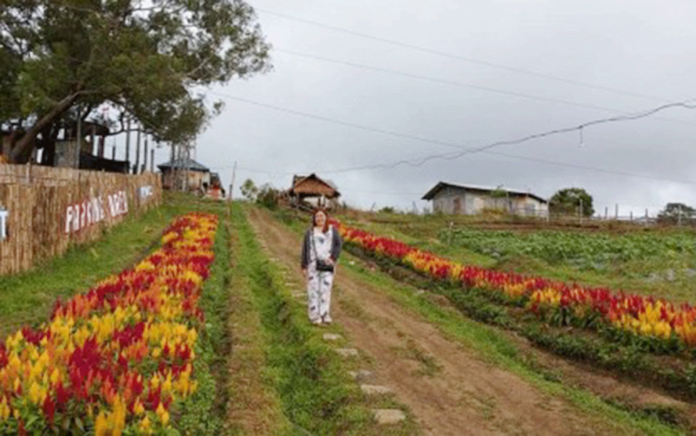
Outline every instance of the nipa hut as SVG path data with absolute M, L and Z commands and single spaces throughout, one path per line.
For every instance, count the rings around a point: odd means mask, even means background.
M 338 207 L 339 203 L 340 193 L 335 185 L 330 181 L 319 178 L 316 174 L 313 173 L 308 176 L 293 176 L 292 184 L 291 188 L 286 192 L 291 205 L 298 206 L 303 204 L 318 207 L 324 207 L 328 209 L 334 209 Z

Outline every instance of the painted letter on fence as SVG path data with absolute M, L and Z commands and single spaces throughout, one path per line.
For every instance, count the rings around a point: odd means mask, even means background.
M 5 240 L 7 237 L 7 218 L 9 214 L 10 213 L 6 210 L 0 210 L 0 241 Z
M 107 210 L 104 206 L 104 201 L 101 195 L 100 195 L 79 203 L 68 206 L 66 210 L 65 233 L 73 233 L 102 221 L 107 218 Z M 126 214 L 128 212 L 127 195 L 125 191 L 119 191 L 113 194 L 107 195 L 107 198 L 109 215 L 113 218 Z

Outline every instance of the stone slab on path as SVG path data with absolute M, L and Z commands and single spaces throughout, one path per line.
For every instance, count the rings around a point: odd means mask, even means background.
M 324 333 L 323 335 L 323 339 L 326 341 L 337 341 L 343 338 L 342 337 L 342 336 L 338 334 L 330 333 Z
M 338 354 L 344 357 L 358 357 L 359 355 L 358 351 L 356 349 L 352 348 L 340 348 L 335 350 Z
M 391 388 L 384 386 L 364 384 L 361 384 L 360 388 L 362 392 L 368 395 L 380 395 L 391 394 L 392 392 Z
M 373 377 L 373 373 L 371 371 L 365 370 L 360 370 L 356 371 L 349 371 L 350 376 L 355 380 L 359 382 L 367 381 Z
M 403 421 L 406 419 L 406 415 L 402 410 L 396 409 L 378 409 L 374 411 L 374 415 L 376 422 L 380 425 L 393 425 Z

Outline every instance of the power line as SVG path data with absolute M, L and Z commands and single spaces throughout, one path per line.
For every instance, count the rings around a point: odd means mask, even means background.
M 449 142 L 426 138 L 417 136 L 359 124 L 340 120 L 324 116 L 286 108 L 270 104 L 255 101 L 239 97 L 233 96 L 211 91 L 210 93 L 217 96 L 277 111 L 326 122 L 360 130 L 392 136 L 405 139 L 428 143 L 450 148 L 461 149 L 461 145 Z
M 422 52 L 497 69 L 519 74 L 530 76 L 586 88 L 660 102 L 669 102 L 666 98 L 636 92 L 569 79 L 539 72 L 486 61 L 429 48 L 376 36 L 315 21 L 269 10 L 262 8 L 255 8 L 255 10 L 262 12 L 266 14 L 288 20 L 294 21 L 321 28 L 362 38 L 379 42 L 390 45 Z
M 533 158 L 498 152 L 491 151 L 491 149 L 506 145 L 516 145 L 534 140 L 576 131 L 582 131 L 587 128 L 597 125 L 642 119 L 668 109 L 675 108 L 696 109 L 696 105 L 688 104 L 695 99 L 666 104 L 638 113 L 594 120 L 570 127 L 555 129 L 522 137 L 518 139 L 499 141 L 473 148 L 465 148 L 458 144 L 381 129 L 290 109 L 215 92 L 210 92 L 215 95 L 232 100 L 295 115 L 371 132 L 459 149 L 460 151 L 451 153 L 427 155 L 421 158 L 345 168 L 334 170 L 315 170 L 316 173 L 331 174 L 380 169 L 391 169 L 404 165 L 418 167 L 430 161 L 439 159 L 446 160 L 456 159 L 468 154 L 484 153 L 502 156 L 514 159 L 525 160 L 554 165 L 595 171 L 617 175 L 689 184 L 696 184 L 694 181 L 668 179 L 600 168 Z M 256 170 L 262 173 L 266 171 Z
M 523 93 L 461 82 L 410 73 L 402 71 L 362 64 L 289 50 L 274 48 L 276 52 L 287 54 L 293 56 L 341 65 L 364 70 L 393 75 L 431 82 L 446 85 L 472 89 L 488 92 L 550 103 L 561 104 L 570 106 L 590 109 L 622 114 L 630 114 L 631 112 L 619 109 L 575 102 L 567 100 Z M 660 117 L 654 117 L 654 119 L 689 125 L 696 125 L 696 123 L 683 120 Z

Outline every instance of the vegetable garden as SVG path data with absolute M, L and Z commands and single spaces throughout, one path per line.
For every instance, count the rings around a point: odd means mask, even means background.
M 689 266 L 693 266 L 696 254 L 696 238 L 692 233 L 680 232 L 663 233 L 657 236 L 652 232 L 640 233 L 634 232 L 618 235 L 603 233 L 549 231 L 521 232 L 494 230 L 480 230 L 468 228 L 459 228 L 452 230 L 442 230 L 439 234 L 440 241 L 448 241 L 454 244 L 494 258 L 515 255 L 523 255 L 542 259 L 552 264 L 566 264 L 579 269 L 607 270 L 618 264 L 635 261 L 644 261 L 657 262 L 673 259 L 683 259 Z

